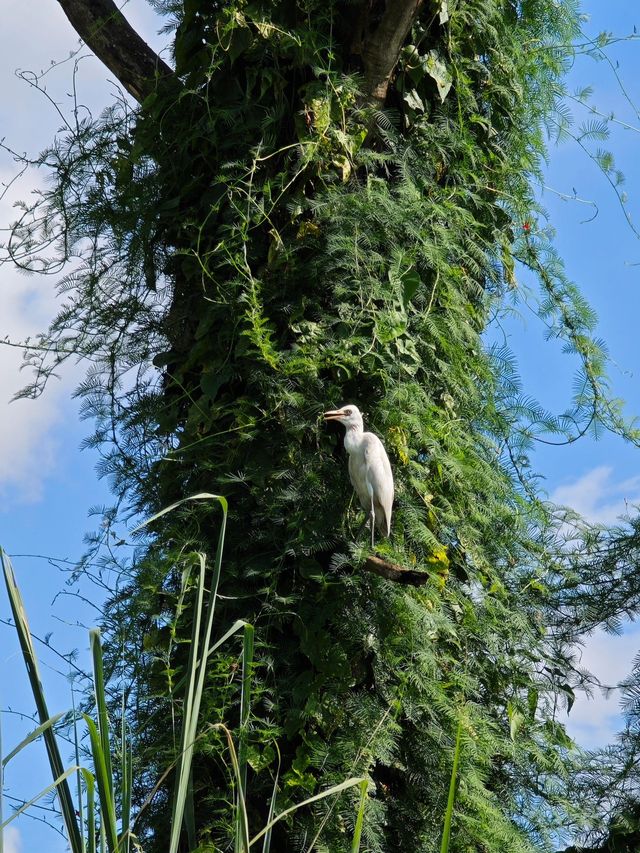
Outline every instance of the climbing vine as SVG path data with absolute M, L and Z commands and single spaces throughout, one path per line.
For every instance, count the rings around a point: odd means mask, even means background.
M 36 376 L 26 393 L 38 394 L 59 361 L 74 352 L 92 361 L 80 393 L 120 505 L 139 514 L 203 491 L 225 494 L 231 508 L 220 588 L 219 633 L 240 618 L 255 626 L 254 688 L 247 747 L 249 818 L 264 823 L 275 781 L 281 810 L 357 773 L 370 779 L 364 833 L 367 851 L 434 850 L 440 842 L 454 751 L 459 755 L 453 850 L 551 850 L 560 832 L 580 829 L 585 819 L 566 789 L 578 758 L 558 716 L 582 678 L 571 652 L 586 606 L 574 578 L 583 564 L 593 577 L 600 562 L 585 524 L 579 549 L 560 515 L 541 499 L 528 456 L 533 440 L 573 441 L 597 425 L 638 440 L 609 391 L 606 353 L 593 337 L 594 317 L 545 238 L 535 188 L 545 155 L 545 130 L 562 124 L 563 77 L 579 30 L 578 6 L 568 0 L 433 2 L 419 4 L 383 86 L 373 82 L 372 35 L 388 23 L 383 9 L 341 3 L 231 2 L 219 8 L 192 0 L 154 3 L 170 22 L 176 76 L 149 93 L 135 112 L 120 104 L 60 135 L 41 159 L 52 179 L 50 190 L 24 211 L 6 248 L 9 260 L 53 273 L 73 259 L 73 270 L 60 280 L 61 310 L 50 328 L 26 354 Z M 108 603 L 104 623 L 126 665 L 126 691 L 145 780 L 172 764 L 177 746 L 166 721 L 181 714 L 171 689 L 185 664 L 191 617 L 180 582 L 185 554 L 216 542 L 215 522 L 204 507 L 158 522 L 128 568 L 126 590 Z M 321 412 L 346 402 L 358 404 L 391 453 L 397 489 L 393 535 L 378 547 L 382 558 L 430 575 L 422 587 L 402 587 L 362 570 L 370 549 L 357 529 L 339 436 L 322 425 Z M 490 320 L 518 292 L 517 263 L 536 273 L 542 298 L 539 315 L 577 357 L 581 371 L 571 407 L 554 417 L 524 395 L 510 354 L 483 343 Z M 221 730 L 212 726 L 194 750 L 193 811 L 202 850 L 231 849 L 234 825 Z M 274 850 L 343 850 L 355 812 L 352 794 L 333 803 L 321 802 L 274 830 Z M 230 645 L 213 653 L 202 710 L 208 723 L 237 724 L 241 690 L 237 649 Z M 144 818 L 148 849 L 163 849 L 167 817 L 162 791 Z

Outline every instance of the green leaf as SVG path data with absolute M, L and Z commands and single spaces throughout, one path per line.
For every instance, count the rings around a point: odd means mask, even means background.
M 384 344 L 392 341 L 405 333 L 407 328 L 407 318 L 405 312 L 395 311 L 382 311 L 377 314 L 375 319 L 376 335 L 379 341 Z
M 226 499 L 222 496 L 203 492 L 181 499 L 170 505 L 164 508 L 140 524 L 131 531 L 132 533 L 136 532 L 146 526 L 185 503 L 192 501 L 209 500 L 216 500 L 221 504 L 225 518 L 228 510 L 228 505 Z
M 415 268 L 409 268 L 400 275 L 400 279 L 403 287 L 403 304 L 406 310 L 409 303 L 413 298 L 421 283 L 421 277 Z
M 530 721 L 534 719 L 538 704 L 539 694 L 537 690 L 532 688 L 528 692 L 527 697 L 527 701 Z
M 417 93 L 415 89 L 408 89 L 403 96 L 404 101 L 411 109 L 422 112 L 426 111 L 424 103 Z
M 434 49 L 431 49 L 422 59 L 423 67 L 426 73 L 435 81 L 441 101 L 444 102 L 451 88 L 453 82 L 453 78 L 442 56 Z
M 510 737 L 512 741 L 515 741 L 516 736 L 523 724 L 525 720 L 524 714 L 521 711 L 514 707 L 509 702 L 508 709 L 508 715 L 510 726 Z

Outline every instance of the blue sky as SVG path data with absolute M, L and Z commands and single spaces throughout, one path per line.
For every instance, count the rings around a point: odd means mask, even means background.
M 93 454 L 77 449 L 90 426 L 79 422 L 71 391 L 83 368 L 72 365 L 39 401 L 7 402 L 27 378 L 19 373 L 20 351 L 0 346 L 0 448 L 0 544 L 12 555 L 40 554 L 75 559 L 83 552 L 83 534 L 92 528 L 88 507 L 110 501 L 106 485 L 95 478 Z M 629 227 L 606 180 L 573 143 L 552 150 L 543 197 L 569 276 L 578 283 L 600 316 L 599 334 L 607 340 L 614 364 L 612 375 L 615 392 L 628 401 L 628 411 L 640 413 L 638 322 L 640 310 L 640 241 Z M 42 70 L 77 47 L 77 40 L 55 0 L 4 0 L 0 48 L 0 135 L 17 150 L 37 152 L 51 140 L 60 120 L 42 98 L 13 75 L 16 68 Z M 574 507 L 593 520 L 611 521 L 640 499 L 640 451 L 610 436 L 596 443 L 588 439 L 564 448 L 539 447 L 535 460 L 552 498 Z M 81 663 L 88 665 L 87 630 L 94 618 L 91 607 L 67 596 L 53 600 L 64 585 L 64 576 L 45 559 L 16 555 L 14 563 L 35 634 L 53 633 L 52 643 L 61 650 L 79 649 Z M 622 94 L 610 65 L 578 58 L 571 73 L 571 87 L 594 86 L 593 104 L 636 129 L 617 128 L 606 148 L 611 149 L 627 179 L 628 207 L 640 226 L 640 114 Z M 522 322 L 512 320 L 504 330 L 519 359 L 527 391 L 558 412 L 570 400 L 572 363 L 543 338 L 543 331 L 531 313 L 525 312 Z M 43 327 L 55 308 L 52 281 L 20 277 L 3 266 L 0 270 L 0 338 L 22 339 Z M 640 633 L 631 626 L 622 637 L 594 636 L 585 647 L 582 663 L 610 685 L 625 675 L 640 644 Z M 0 623 L 0 709 L 32 713 L 33 705 L 12 629 Z M 590 702 L 580 697 L 570 716 L 570 729 L 585 746 L 603 743 L 615 735 L 617 702 L 596 695 Z M 583 8 L 592 18 L 585 26 L 592 35 L 604 30 L 623 36 L 633 32 L 635 3 L 624 0 L 590 0 Z M 43 750 L 36 744 L 27 756 L 8 770 L 5 792 L 17 796 L 31 796 L 48 782 Z M 80 99 L 94 111 L 109 102 L 115 85 L 97 59 L 83 59 L 78 79 Z M 65 850 L 64 841 L 40 824 L 23 818 L 7 839 L 10 853 L 23 849 Z M 640 41 L 626 42 L 608 50 L 633 102 L 640 105 Z M 43 649 L 43 676 L 53 712 L 69 708 L 69 684 L 58 671 L 62 662 Z M 124 12 L 158 49 L 163 43 L 152 11 L 143 0 L 130 0 Z M 47 78 L 50 94 L 66 110 L 71 103 L 69 65 L 53 71 Z M 11 713 L 0 715 L 5 750 L 19 740 L 32 726 Z M 9 157 L 0 154 L 0 180 L 7 181 L 16 169 Z M 27 197 L 36 184 L 33 176 L 13 190 L 13 197 Z M 594 207 L 561 198 L 575 193 L 597 205 L 598 217 L 587 223 Z M 0 203 L 0 227 L 4 228 L 12 217 L 9 197 Z M 0 620 L 8 616 L 7 602 L 0 594 Z
M 628 415 L 640 415 L 640 355 L 638 327 L 640 312 L 640 241 L 627 222 L 624 213 L 607 180 L 573 141 L 552 148 L 541 199 L 555 232 L 555 244 L 564 260 L 568 276 L 577 283 L 599 316 L 597 335 L 606 341 L 612 361 L 610 372 L 614 394 L 626 400 Z M 533 466 L 546 477 L 546 487 L 552 500 L 571 506 L 593 521 L 611 522 L 640 503 L 640 450 L 606 434 L 597 442 L 585 439 L 567 447 L 538 446 Z M 569 75 L 569 92 L 589 85 L 593 87 L 592 106 L 606 114 L 614 113 L 616 120 L 630 126 L 612 124 L 611 138 L 590 147 L 611 151 L 626 179 L 627 209 L 633 223 L 640 224 L 640 40 L 625 40 L 606 49 L 612 64 L 578 56 Z M 561 412 L 570 401 L 572 373 L 576 365 L 571 358 L 561 354 L 559 345 L 545 340 L 543 326 L 525 308 L 521 320 L 510 321 L 506 330 L 510 346 L 518 356 L 526 390 L 555 412 Z M 640 647 L 640 630 L 631 624 L 620 638 L 598 632 L 585 646 L 581 662 L 606 684 L 612 685 L 627 674 L 632 659 Z M 581 696 L 569 717 L 569 730 L 586 747 L 602 744 L 613 738 L 619 722 L 617 694 L 605 700 L 597 690 L 591 701 Z M 635 24 L 640 32 L 640 10 L 635 3 L 613 0 L 606 3 L 592 1 L 582 5 L 589 18 L 584 29 L 593 37 L 604 30 L 621 37 L 633 34 Z M 582 120 L 596 117 L 576 107 L 576 135 Z M 575 194 L 590 204 L 567 199 Z M 532 283 L 522 272 L 523 283 Z
M 21 351 L 0 346 L 0 512 L 0 545 L 11 554 L 33 632 L 41 637 L 51 634 L 51 645 L 65 653 L 77 648 L 81 666 L 89 670 L 88 632 L 97 618 L 91 606 L 70 595 L 63 574 L 45 558 L 16 555 L 49 555 L 73 561 L 84 552 L 83 535 L 95 527 L 87 512 L 91 506 L 109 503 L 108 488 L 94 475 L 95 455 L 78 449 L 90 426 L 79 421 L 73 390 L 83 367 L 71 364 L 39 400 L 9 403 L 10 398 L 30 377 L 19 372 Z M 61 121 L 44 98 L 15 76 L 16 69 L 39 71 L 50 68 L 51 62 L 63 60 L 80 45 L 56 0 L 25 3 L 20 0 L 3 0 L 3 20 L 0 32 L 0 136 L 16 150 L 36 154 L 50 142 Z M 0 267 L 0 339 L 21 340 L 43 328 L 54 311 L 53 280 L 22 276 Z M 13 629 L 0 623 L 0 701 L 3 747 L 6 752 L 35 726 L 29 719 L 21 719 L 15 712 L 33 713 L 34 707 Z M 43 747 L 38 742 L 8 766 L 4 794 L 28 799 L 51 782 Z M 9 853 L 41 849 L 54 853 L 68 849 L 63 839 L 36 819 L 50 816 L 45 811 L 33 811 L 34 818 L 19 818 L 6 836 L 5 849 Z M 78 81 L 80 101 L 96 112 L 108 103 L 116 88 L 101 64 L 84 50 Z M 72 704 L 66 664 L 40 644 L 42 675 L 51 713 L 67 710 Z M 71 69 L 69 63 L 47 74 L 47 91 L 65 112 L 71 107 Z M 40 178 L 31 174 L 14 188 L 0 204 L 0 228 L 5 228 L 14 217 L 11 205 L 16 198 L 28 198 Z M 155 15 L 143 0 L 132 0 L 126 11 L 131 21 L 152 41 L 157 28 Z M 15 165 L 6 154 L 0 153 L 0 181 L 7 182 L 15 173 Z M 0 592 L 0 620 L 10 615 L 4 594 Z M 96 589 L 86 587 L 87 597 L 100 596 Z M 67 748 L 62 757 L 72 763 L 71 749 Z M 158 50 L 162 39 L 154 41 Z M 11 800 L 4 807 L 10 812 Z

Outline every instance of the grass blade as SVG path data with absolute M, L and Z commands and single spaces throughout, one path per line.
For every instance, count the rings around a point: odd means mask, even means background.
M 250 713 L 251 697 L 251 687 L 254 647 L 254 627 L 246 622 L 244 629 L 242 663 L 242 685 L 240 707 L 240 721 L 238 755 L 239 771 L 236 804 L 236 839 L 235 843 L 236 853 L 240 853 L 240 839 L 242 834 L 240 798 L 244 799 L 246 812 L 248 749 L 248 725 Z
M 121 823 L 122 828 L 121 833 L 120 850 L 124 853 L 129 853 L 130 848 L 131 822 L 132 784 L 132 753 L 127 741 L 126 719 L 123 694 L 122 706 L 121 729 Z
M 105 757 L 103 745 L 98 728 L 93 720 L 88 715 L 83 715 L 89 731 L 94 770 L 99 796 L 101 819 L 101 828 L 104 832 L 109 853 L 118 853 L 118 839 L 115 809 L 112 793 L 112 778 L 108 777 L 108 765 Z
M 209 493 L 198 493 L 198 494 L 184 498 L 164 508 L 143 522 L 132 530 L 131 533 L 136 532 L 146 526 L 185 503 L 192 501 L 207 500 L 216 500 L 220 502 L 223 508 L 223 512 L 226 520 L 227 506 L 227 502 L 225 498 L 221 496 Z
M 2 763 L 3 769 L 7 765 L 9 761 L 17 755 L 22 749 L 35 740 L 48 729 L 56 723 L 63 715 L 63 713 L 58 713 L 46 721 L 35 729 L 20 742 L 6 757 L 2 759 Z
M 26 811 L 39 800 L 66 783 L 69 776 L 75 773 L 79 768 L 74 765 L 63 772 L 59 778 L 45 788 L 14 812 L 0 826 L 0 830 L 4 830 L 13 820 Z
M 262 853 L 270 853 L 271 839 L 272 832 L 271 830 L 273 818 L 275 814 L 275 809 L 277 797 L 279 776 L 281 764 L 281 755 L 277 743 L 275 743 L 276 750 L 278 755 L 278 765 L 274 781 L 274 785 L 270 802 L 267 824 L 270 827 L 264 837 Z
M 89 631 L 90 641 L 90 646 L 93 660 L 94 692 L 98 721 L 97 726 L 105 765 L 106 775 L 109 785 L 109 793 L 115 809 L 115 801 L 113 791 L 113 776 L 109 732 L 109 725 L 104 678 L 102 649 L 99 629 L 93 629 Z
M 180 755 L 177 770 L 173 802 L 169 851 L 173 853 L 177 851 L 186 806 L 193 748 L 193 740 L 191 733 L 193 712 L 196 705 L 197 681 L 197 666 L 204 596 L 204 581 L 206 564 L 204 555 L 200 554 L 200 570 L 197 587 L 191 643 L 187 668 L 187 687 L 184 701 Z
M 445 815 L 442 840 L 440 853 L 448 853 L 450 840 L 452 817 L 454 808 L 457 782 L 457 777 L 458 767 L 461 749 L 462 719 L 460 718 L 458 723 L 453 762 L 449 789 L 447 806 Z
M 78 819 L 81 833 L 83 853 L 86 853 L 86 845 L 84 831 L 85 826 L 84 803 L 82 784 L 82 776 L 79 768 L 76 772 L 76 782 L 78 813 Z M 76 765 L 80 768 L 80 747 L 78 731 L 78 716 L 76 711 L 74 682 L 72 678 L 71 683 L 71 694 L 73 718 L 74 750 Z
M 96 832 L 95 809 L 95 781 L 93 775 L 89 773 L 84 774 L 86 784 L 87 800 L 87 832 L 88 846 L 87 853 L 96 853 Z
M 188 783 L 186 795 L 184 817 L 184 822 L 187 834 L 187 842 L 189 850 L 194 850 L 197 846 L 195 823 L 195 809 L 193 793 L 193 775 L 190 771 L 188 779 Z
M 200 630 L 204 608 L 204 586 L 206 559 L 204 555 L 198 555 L 200 563 L 200 573 L 198 582 L 194 623 L 187 673 L 187 689 L 183 709 L 183 715 L 180 753 L 173 802 L 169 853 L 177 853 L 180 835 L 186 808 L 193 753 L 201 701 L 204 689 L 205 677 L 221 570 L 228 509 L 228 505 L 225 497 L 203 493 L 180 501 L 152 517 L 146 523 L 150 522 L 188 500 L 213 499 L 219 501 L 222 511 L 222 519 L 206 610 L 204 630 Z
M 0 547 L 0 559 L 13 617 L 40 723 L 44 724 L 50 717 L 43 691 L 37 658 L 33 644 L 26 614 L 10 560 L 4 551 Z M 62 815 L 72 853 L 84 853 L 80 829 L 76 817 L 74 803 L 53 729 L 49 727 L 43 732 L 43 736 L 56 791 L 59 799 Z
M 251 845 L 249 841 L 248 822 L 248 818 L 246 810 L 246 802 L 244 796 L 240 795 L 238 799 L 239 827 L 240 833 L 239 848 L 241 853 L 249 853 L 249 849 Z M 222 730 L 226 737 L 231 758 L 232 766 L 236 783 L 241 791 L 241 776 L 239 763 L 232 736 L 228 728 L 222 724 L 215 724 L 214 727 Z
M 355 777 L 346 780 L 339 784 L 317 794 L 287 809 L 279 814 L 274 818 L 250 840 L 249 846 L 251 846 L 268 832 L 271 827 L 288 815 L 307 805 L 325 798 L 331 796 L 338 794 L 347 789 L 360 784 L 365 781 L 362 777 Z
M 361 791 L 360 800 L 355 827 L 351 853 L 360 853 L 361 838 L 364 822 L 364 816 L 368 787 L 368 780 L 363 780 L 360 786 Z

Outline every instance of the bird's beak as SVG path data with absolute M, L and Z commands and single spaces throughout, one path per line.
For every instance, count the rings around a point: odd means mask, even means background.
M 325 421 L 341 419 L 344 415 L 343 411 L 337 410 L 332 410 L 324 413 L 323 417 Z

